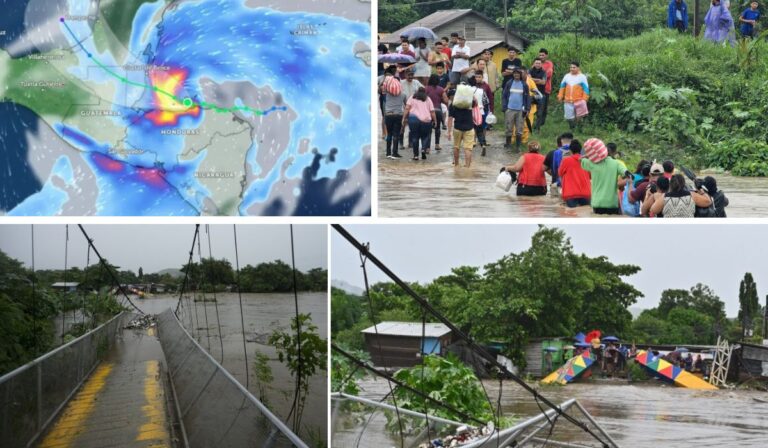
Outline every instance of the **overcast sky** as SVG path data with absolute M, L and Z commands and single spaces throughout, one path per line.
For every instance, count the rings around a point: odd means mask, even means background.
M 95 246 L 108 261 L 124 270 L 130 270 L 136 273 L 141 266 L 146 274 L 169 268 L 177 269 L 187 262 L 194 233 L 194 225 L 84 225 L 85 230 L 94 241 Z M 255 225 L 243 224 L 237 226 L 238 252 L 241 266 L 279 259 L 291 264 L 290 230 L 288 225 Z M 305 271 L 317 267 L 325 268 L 327 264 L 327 227 L 323 225 L 294 225 L 296 263 L 298 270 Z M 35 263 L 37 269 L 64 269 L 65 225 L 34 225 Z M 29 266 L 31 261 L 31 225 L 0 225 L 0 250 Z M 228 258 L 235 267 L 233 225 L 210 225 L 211 244 L 214 258 Z M 69 225 L 68 265 L 82 267 L 86 264 L 87 243 L 77 225 Z M 200 226 L 202 257 L 208 257 L 207 236 L 205 232 L 205 225 Z M 97 259 L 92 252 L 91 264 Z M 194 256 L 197 260 L 197 247 Z
M 570 238 L 575 251 L 594 257 L 604 255 L 616 264 L 634 264 L 643 268 L 639 273 L 625 279 L 644 294 L 635 306 L 650 308 L 657 305 L 662 291 L 669 288 L 687 289 L 699 282 L 709 285 L 725 303 L 728 317 L 738 314 L 738 286 L 746 272 L 751 272 L 757 284 L 761 305 L 768 293 L 768 274 L 765 239 L 768 226 L 748 225 L 602 225 L 588 224 L 551 226 L 562 228 Z M 482 266 L 510 253 L 523 251 L 530 246 L 531 236 L 537 229 L 537 225 L 349 225 L 344 227 L 360 241 L 371 243 L 371 252 L 405 281 L 428 282 L 436 277 L 450 273 L 450 268 L 462 265 Z M 331 233 L 331 277 L 362 288 L 363 283 L 358 252 L 332 228 Z M 372 266 L 368 272 L 370 284 L 387 278 Z

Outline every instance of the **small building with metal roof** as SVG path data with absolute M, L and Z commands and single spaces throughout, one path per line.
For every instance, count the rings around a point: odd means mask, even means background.
M 452 331 L 445 325 L 441 323 L 428 323 L 424 326 L 419 322 L 398 322 L 386 321 L 362 330 L 365 340 L 367 350 L 370 354 L 373 362 L 376 366 L 385 368 L 414 366 L 420 362 L 422 354 L 444 354 L 446 348 L 453 340 Z

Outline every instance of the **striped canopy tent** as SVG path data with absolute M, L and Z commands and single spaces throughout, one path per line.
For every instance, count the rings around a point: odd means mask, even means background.
M 717 390 L 717 387 L 663 359 L 661 355 L 657 356 L 650 352 L 640 350 L 634 360 L 644 367 L 657 377 L 680 386 L 688 388 L 706 390 Z
M 594 356 L 589 349 L 585 351 L 569 360 L 562 366 L 540 381 L 545 384 L 557 383 L 563 385 L 564 385 L 576 379 L 592 366 L 595 360 Z

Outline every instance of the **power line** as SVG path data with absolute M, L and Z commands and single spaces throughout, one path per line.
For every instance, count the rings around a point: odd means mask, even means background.
M 123 294 L 124 298 L 129 302 L 132 307 L 138 311 L 142 315 L 146 314 L 140 309 L 136 306 L 127 294 L 122 286 L 119 281 L 116 275 L 109 266 L 101 255 L 82 225 L 78 224 L 78 226 L 100 261 L 100 263 L 106 270 L 115 285 L 117 285 L 118 291 Z
M 486 350 L 478 344 L 438 311 L 426 300 L 417 293 L 406 283 L 370 252 L 367 246 L 357 241 L 342 225 L 332 224 L 333 228 L 372 262 L 386 275 L 405 292 L 415 300 L 424 308 L 444 324 L 461 339 L 465 341 L 470 348 L 484 358 L 492 365 L 498 369 L 499 373 L 516 382 L 538 400 L 555 410 L 558 416 L 561 416 L 590 435 L 605 447 L 611 446 L 582 422 L 564 412 L 560 407 L 549 400 L 528 384 L 521 378 L 510 371 Z

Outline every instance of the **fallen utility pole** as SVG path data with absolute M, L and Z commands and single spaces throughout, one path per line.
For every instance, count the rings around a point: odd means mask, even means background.
M 498 369 L 503 378 L 511 379 L 522 387 L 540 401 L 556 411 L 559 416 L 567 420 L 590 435 L 604 447 L 617 446 L 614 444 L 610 445 L 583 423 L 566 413 L 558 406 L 543 396 L 535 389 L 529 385 L 521 378 L 510 371 L 485 349 L 478 344 L 433 307 L 427 300 L 422 297 L 370 252 L 368 247 L 358 241 L 342 226 L 338 224 L 332 224 L 333 228 L 375 265 L 409 295 L 420 304 L 423 309 L 433 315 L 450 329 L 456 335 L 467 343 L 470 347 Z

